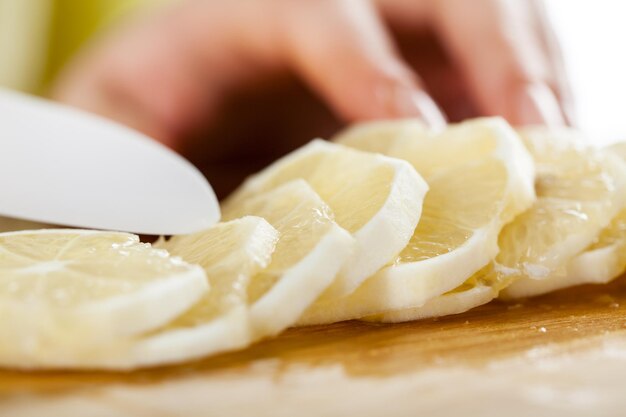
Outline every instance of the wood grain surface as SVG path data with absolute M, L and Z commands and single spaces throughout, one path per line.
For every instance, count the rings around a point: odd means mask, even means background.
M 392 325 L 351 322 L 289 330 L 278 338 L 258 344 L 244 351 L 219 356 L 181 366 L 128 373 L 0 372 L 0 416 L 231 416 L 368 415 L 477 415 L 527 415 L 532 411 L 545 415 L 620 415 L 626 403 L 626 387 L 621 388 L 626 378 L 626 277 L 606 286 L 585 286 L 515 303 L 494 302 L 466 313 L 444 318 Z

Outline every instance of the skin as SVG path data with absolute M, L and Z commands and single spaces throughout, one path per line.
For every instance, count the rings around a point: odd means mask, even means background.
M 183 0 L 121 26 L 90 45 L 61 73 L 52 93 L 59 100 L 111 118 L 142 131 L 205 166 L 220 195 L 224 193 L 245 174 L 316 135 L 327 134 L 345 123 L 382 118 L 417 117 L 432 126 L 479 115 L 502 115 L 515 125 L 534 124 L 560 125 L 573 123 L 571 98 L 558 45 L 546 19 L 542 3 L 532 0 L 234 0 L 224 1 Z M 244 169 L 235 168 L 243 160 L 250 162 Z M 233 184 L 219 184 L 227 176 Z

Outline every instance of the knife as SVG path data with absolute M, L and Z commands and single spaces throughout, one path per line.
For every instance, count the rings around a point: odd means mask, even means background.
M 68 226 L 130 232 L 155 235 L 189 234 L 205 229 L 219 220 L 220 212 L 216 197 L 209 183 L 199 171 L 185 159 L 149 137 L 101 117 L 45 100 L 0 88 L 0 215 L 22 219 Z

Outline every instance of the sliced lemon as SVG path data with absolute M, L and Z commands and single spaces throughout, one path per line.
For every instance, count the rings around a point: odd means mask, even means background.
M 278 232 L 263 218 L 248 216 L 234 221 L 219 223 L 204 231 L 191 235 L 174 237 L 167 242 L 159 241 L 159 246 L 184 259 L 202 265 L 211 288 L 194 306 L 165 326 L 141 337 L 117 342 L 100 352 L 90 352 L 91 360 L 79 365 L 103 368 L 126 369 L 175 363 L 227 351 L 243 348 L 253 342 L 249 317 L 248 290 L 252 277 L 269 264 L 278 239 Z
M 253 196 L 266 192 L 280 185 L 295 179 L 305 179 L 332 211 L 337 224 L 352 234 L 356 240 L 356 247 L 350 259 L 344 266 L 328 294 L 343 295 L 351 292 L 365 279 L 394 258 L 407 244 L 418 222 L 427 185 L 412 167 L 404 161 L 375 154 L 363 152 L 321 140 L 316 140 L 274 163 L 260 173 L 248 179 L 223 205 L 226 211 Z
M 269 191 L 248 199 L 233 201 L 221 211 L 225 220 L 245 215 L 254 215 L 263 217 L 279 231 L 280 237 L 270 265 L 253 278 L 248 290 L 253 337 L 256 339 L 276 334 L 295 323 L 305 309 L 329 287 L 337 275 L 340 269 L 349 259 L 355 246 L 355 241 L 348 232 L 335 223 L 333 211 L 305 181 L 300 179 L 291 181 Z
M 622 142 L 619 142 L 611 145 L 606 148 L 605 149 L 615 154 L 623 160 L 626 161 L 626 141 Z
M 526 143 L 534 158 L 537 168 L 537 179 L 536 188 L 539 199 L 533 208 L 516 219 L 511 225 L 504 229 L 500 237 L 501 252 L 497 261 L 503 265 L 517 270 L 519 277 L 502 292 L 502 296 L 508 298 L 526 297 L 543 293 L 558 287 L 550 283 L 562 282 L 567 272 L 567 267 L 572 259 L 596 241 L 601 232 L 626 205 L 626 164 L 617 156 L 605 151 L 586 146 L 578 134 L 568 130 L 555 131 L 539 128 L 522 131 Z
M 567 273 L 561 279 L 554 277 L 551 290 L 559 289 L 582 284 L 604 284 L 620 276 L 626 269 L 626 212 L 622 211 L 600 235 L 597 242 L 590 246 L 585 251 L 574 258 L 568 267 Z
M 367 319 L 375 321 L 390 322 L 413 320 L 436 316 L 460 313 L 485 303 L 499 295 L 503 288 L 503 297 L 527 296 L 546 292 L 561 287 L 568 279 L 565 273 L 569 260 L 597 236 L 603 226 L 624 203 L 623 196 L 625 183 L 624 167 L 617 158 L 585 146 L 578 134 L 572 131 L 550 131 L 538 128 L 523 131 L 524 142 L 533 156 L 537 169 L 536 183 L 538 199 L 532 207 L 504 227 L 499 237 L 500 251 L 495 261 L 474 275 L 461 286 L 430 301 L 424 307 L 387 312 Z M 607 261 L 607 252 L 599 252 L 592 255 L 596 261 Z M 611 268 L 610 264 L 605 264 L 604 268 Z
M 98 346 L 66 346 L 48 350 L 43 358 L 28 364 L 43 367 L 57 367 L 123 369 L 130 369 L 144 366 L 169 364 L 244 347 L 251 343 L 247 297 L 247 287 L 252 276 L 268 265 L 278 237 L 278 232 L 262 218 L 246 217 L 230 222 L 220 223 L 202 232 L 186 236 L 177 236 L 166 242 L 162 240 L 155 244 L 202 266 L 211 287 L 192 307 L 161 328 L 133 337 L 120 337 L 109 340 Z
M 276 334 L 294 323 L 301 314 L 331 283 L 352 252 L 355 243 L 350 234 L 335 223 L 330 209 L 304 180 L 295 180 L 230 207 L 224 214 L 225 219 L 238 217 L 247 213 L 257 213 L 264 216 L 276 226 L 277 231 L 264 219 L 247 217 L 220 224 L 200 234 L 174 238 L 159 245 L 202 265 L 213 288 L 190 308 L 166 324 L 149 332 L 134 335 L 127 332 L 99 340 L 99 344 L 64 343 L 47 345 L 36 350 L 25 348 L 24 343 L 12 344 L 0 351 L 0 362 L 13 367 L 126 369 L 177 362 L 242 347 L 261 338 Z M 120 262 L 93 249 L 97 242 L 83 240 L 71 243 L 79 250 L 89 253 L 88 267 L 93 267 L 93 256 L 107 267 Z M 48 242 L 40 238 L 41 248 L 34 252 L 42 260 L 57 253 Z M 21 268 L 22 247 L 14 242 L 9 248 L 18 257 L 9 267 Z M 177 299 L 170 289 L 163 296 L 161 309 L 168 307 Z M 133 260 L 132 245 L 125 243 L 119 253 Z M 162 259 L 172 260 L 165 251 L 143 246 Z M 63 288 L 72 288 L 68 274 L 63 270 Z M 77 337 L 86 337 L 82 327 L 71 326 Z M 95 331 L 102 325 L 89 320 Z M 56 333 L 52 336 L 58 342 L 64 335 Z M 145 263 L 156 267 L 150 259 L 141 259 Z M 200 269 L 202 281 L 206 287 L 205 275 Z M 158 306 L 146 306 L 146 312 Z M 147 274 L 144 264 L 140 274 Z M 116 236 L 133 237 L 125 234 L 112 234 Z M 81 236 L 92 232 L 76 232 Z M 199 298 L 203 291 L 196 291 Z M 72 317 L 78 313 L 72 310 Z
M 474 275 L 473 280 L 465 283 L 451 291 L 429 300 L 426 303 L 419 307 L 389 311 L 381 314 L 369 316 L 363 319 L 369 321 L 388 323 L 393 323 L 417 320 L 434 317 L 438 317 L 463 313 L 477 306 L 485 304 L 494 299 L 498 293 L 490 280 L 495 274 L 493 270 L 495 264 L 491 263 L 485 267 Z
M 208 288 L 204 271 L 198 266 L 190 265 L 177 258 L 171 258 L 166 251 L 154 249 L 148 244 L 140 243 L 137 236 L 123 233 L 70 230 L 40 230 L 0 234 L 0 341 L 0 361 L 3 365 L 28 367 L 44 364 L 48 361 L 71 362 L 72 356 L 56 357 L 54 352 L 93 347 L 119 337 L 134 335 L 151 330 L 166 323 L 193 305 Z
M 582 284 L 601 284 L 609 282 L 623 273 L 626 268 L 626 210 L 622 210 L 600 234 L 594 243 L 573 259 L 567 267 L 567 273 L 553 275 L 546 279 L 525 282 L 528 293 L 538 294 Z M 626 162 L 626 143 L 619 143 L 609 147 L 606 151 L 615 153 Z
M 361 150 L 382 154 L 406 160 L 419 170 L 420 175 L 427 178 L 439 171 L 445 171 L 451 167 L 460 166 L 498 152 L 506 152 L 506 148 L 502 148 L 498 151 L 499 140 L 493 138 L 490 130 L 493 125 L 499 125 L 510 131 L 510 127 L 502 118 L 480 118 L 449 126 L 444 130 L 427 128 L 421 121 L 413 119 L 368 122 L 355 125 L 338 134 L 332 141 Z
M 481 305 L 485 304 L 497 297 L 501 289 L 508 284 L 513 277 L 514 271 L 504 267 L 494 262 L 490 262 L 461 285 L 453 290 L 429 300 L 423 305 L 418 307 L 389 311 L 376 315 L 369 316 L 361 319 L 367 321 L 393 323 L 417 320 L 428 318 L 459 314 Z
M 385 267 L 366 281 L 351 295 L 339 300 L 319 300 L 305 314 L 299 324 L 318 324 L 363 317 L 388 311 L 422 306 L 430 300 L 457 287 L 490 262 L 498 252 L 497 237 L 504 224 L 531 205 L 535 198 L 533 186 L 534 173 L 532 161 L 516 133 L 501 119 L 481 119 L 452 126 L 443 132 L 432 132 L 415 121 L 377 122 L 349 130 L 335 139 L 350 145 L 374 151 L 383 151 L 410 161 L 417 170 L 426 176 L 430 189 L 425 199 L 421 219 L 409 243 L 391 265 Z M 371 136 L 380 137 L 378 141 Z

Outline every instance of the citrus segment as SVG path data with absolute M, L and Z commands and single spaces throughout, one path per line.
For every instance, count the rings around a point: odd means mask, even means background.
M 424 173 L 430 189 L 425 199 L 422 216 L 414 233 L 408 244 L 392 263 L 367 280 L 351 295 L 339 300 L 320 300 L 306 312 L 300 324 L 316 324 L 358 318 L 387 311 L 421 306 L 429 300 L 454 289 L 490 262 L 498 252 L 497 237 L 504 224 L 531 205 L 534 200 L 532 160 L 515 133 L 502 119 L 481 119 L 450 127 L 441 133 L 426 130 L 418 123 L 409 121 L 391 122 L 375 122 L 370 129 L 359 127 L 336 138 L 343 143 L 374 150 L 371 145 L 377 142 L 370 137 L 384 131 L 385 146 L 376 148 L 410 161 L 419 172 Z M 453 157 L 449 159 L 445 149 L 467 149 L 466 152 L 453 152 Z M 395 125 L 397 136 L 393 137 L 390 132 Z
M 594 243 L 602 231 L 623 208 L 626 203 L 626 164 L 618 157 L 608 152 L 587 146 L 576 132 L 566 130 L 556 131 L 543 128 L 527 129 L 522 132 L 526 145 L 533 155 L 537 168 L 537 187 L 538 201 L 533 207 L 504 229 L 500 237 L 501 252 L 497 259 L 502 265 L 518 270 L 519 278 L 503 291 L 502 297 L 513 298 L 537 295 L 558 287 L 555 283 L 564 279 L 568 265 L 575 256 Z
M 254 277 L 248 290 L 253 336 L 257 338 L 274 335 L 295 323 L 305 309 L 325 290 L 329 287 L 353 251 L 355 243 L 350 234 L 335 223 L 333 211 L 304 180 L 300 179 L 284 184 L 267 192 L 229 204 L 223 211 L 224 219 L 235 218 L 246 214 L 264 217 L 281 234 L 269 266 Z
M 73 354 L 62 355 L 56 352 L 86 351 L 119 337 L 128 337 L 152 330 L 166 323 L 193 305 L 208 289 L 205 273 L 200 267 L 188 264 L 177 258 L 170 257 L 166 251 L 155 249 L 148 244 L 140 243 L 137 236 L 124 233 L 77 230 L 36 230 L 0 234 L 0 339 L 11 342 L 0 345 L 0 362 L 6 365 L 27 367 L 55 363 L 62 365 L 73 361 Z
M 351 292 L 367 277 L 392 260 L 408 242 L 418 222 L 427 185 L 409 164 L 398 159 L 356 150 L 320 140 L 316 140 L 274 163 L 260 173 L 250 178 L 228 198 L 224 205 L 226 211 L 252 196 L 266 192 L 282 184 L 297 179 L 305 179 L 333 212 L 336 223 L 353 235 L 356 241 L 355 250 L 342 269 L 328 294 L 343 295 Z

